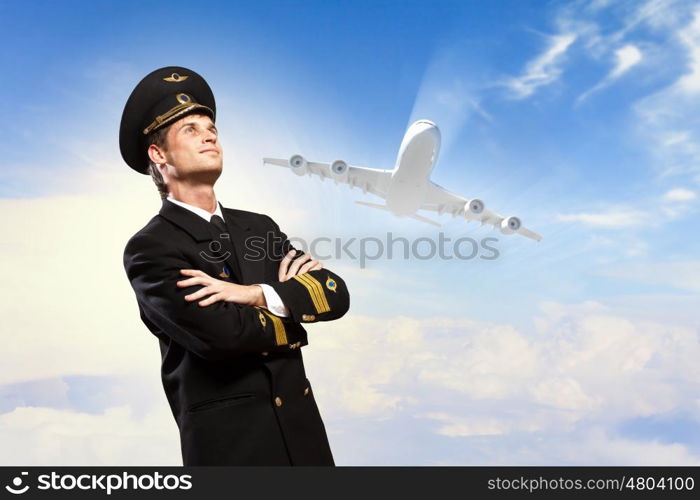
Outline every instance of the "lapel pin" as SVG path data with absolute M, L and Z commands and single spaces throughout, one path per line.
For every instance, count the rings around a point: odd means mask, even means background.
M 222 278 L 228 278 L 230 275 L 229 270 L 225 264 L 224 264 L 222 272 L 218 275 Z

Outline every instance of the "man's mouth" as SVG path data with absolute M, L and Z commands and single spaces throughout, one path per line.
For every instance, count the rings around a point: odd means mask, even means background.
M 218 150 L 214 149 L 207 149 L 200 151 L 200 153 L 213 152 L 217 153 L 218 155 Z

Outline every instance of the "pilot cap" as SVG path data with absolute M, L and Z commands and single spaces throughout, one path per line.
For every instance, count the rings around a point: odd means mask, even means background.
M 193 112 L 206 114 L 215 122 L 216 110 L 214 96 L 208 84 L 199 74 L 187 68 L 175 66 L 169 66 L 155 70 L 143 78 L 133 90 L 127 101 L 122 114 L 119 137 L 120 152 L 125 162 L 133 169 L 143 174 L 148 174 L 149 159 L 147 154 L 146 139 L 147 135 Z

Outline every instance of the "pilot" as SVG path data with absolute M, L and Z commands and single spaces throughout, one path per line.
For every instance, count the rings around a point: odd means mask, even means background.
M 337 320 L 349 310 L 349 293 L 342 278 L 292 246 L 273 218 L 263 214 L 224 207 L 215 197 L 214 186 L 222 171 L 223 152 L 215 123 L 217 107 L 210 87 L 202 77 L 188 68 L 172 66 L 154 70 L 138 83 L 127 100 L 121 119 L 119 143 L 123 159 L 134 171 L 153 177 L 162 201 L 161 210 L 127 241 L 122 262 L 134 292 L 141 320 L 160 343 L 162 384 L 179 431 L 183 465 L 335 465 L 326 431 L 305 372 L 301 348 L 309 344 L 303 323 Z

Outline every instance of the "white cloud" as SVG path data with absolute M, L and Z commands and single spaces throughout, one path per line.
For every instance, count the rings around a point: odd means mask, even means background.
M 556 214 L 555 219 L 560 222 L 582 224 L 592 228 L 611 229 L 660 228 L 665 223 L 691 214 L 696 209 L 691 202 L 695 199 L 695 192 L 686 188 L 673 188 L 660 195 L 637 201 L 638 207 L 620 204 L 604 207 L 596 211 L 591 211 Z M 625 241 L 628 255 L 640 255 L 646 252 L 649 242 L 636 240 L 632 242 Z M 601 239 L 589 242 L 591 246 L 599 246 L 610 243 L 612 241 Z M 630 245 L 636 246 L 636 250 L 632 251 Z
M 700 7 L 696 6 L 694 10 L 677 23 L 673 30 L 669 29 L 668 57 L 680 55 L 685 60 L 684 71 L 670 84 L 636 102 L 633 108 L 639 118 L 640 132 L 647 146 L 656 157 L 659 177 L 682 176 L 690 176 L 693 182 L 700 183 L 700 138 L 697 131 L 700 121 L 700 105 L 698 105 L 697 96 L 700 89 Z
M 557 220 L 564 222 L 578 222 L 590 226 L 608 228 L 618 228 L 636 226 L 643 224 L 647 221 L 648 215 L 644 212 L 638 210 L 628 209 L 623 209 L 619 210 L 612 210 L 605 212 L 586 212 L 571 214 L 561 214 L 557 215 Z
M 557 377 L 541 381 L 532 390 L 533 396 L 536 401 L 540 403 L 559 408 L 571 410 L 585 411 L 587 409 L 594 408 L 598 405 L 599 401 L 595 398 L 586 394 L 579 383 L 574 379 L 569 377 Z
M 615 51 L 615 65 L 606 76 L 600 82 L 590 89 L 581 94 L 576 100 L 577 104 L 583 101 L 593 93 L 598 91 L 610 85 L 614 82 L 630 69 L 641 61 L 643 57 L 641 52 L 635 45 L 628 44 Z
M 547 49 L 541 54 L 534 59 L 527 63 L 524 73 L 519 77 L 509 79 L 505 84 L 509 88 L 516 99 L 520 99 L 528 97 L 534 93 L 538 87 L 549 85 L 559 79 L 562 73 L 561 64 L 563 63 L 565 53 L 577 38 L 576 34 L 570 33 L 564 33 L 556 35 L 549 36 Z
M 338 456 L 359 456 L 355 450 L 359 432 L 350 424 L 360 418 L 367 429 L 385 422 L 400 422 L 405 415 L 414 415 L 412 434 L 427 425 L 436 434 L 453 439 L 488 437 L 488 447 L 499 452 L 475 452 L 475 456 L 446 459 L 447 463 L 484 463 L 574 463 L 585 464 L 698 463 L 699 458 L 681 444 L 660 443 L 642 438 L 635 441 L 616 435 L 618 428 L 631 419 L 685 412 L 700 420 L 694 393 L 700 370 L 695 360 L 700 356 L 700 343 L 694 328 L 617 314 L 613 309 L 596 301 L 570 305 L 543 303 L 531 334 L 506 325 L 436 317 L 422 320 L 405 317 L 380 319 L 354 315 L 351 321 L 310 327 L 310 348 L 303 352 L 308 372 Z M 596 446 L 585 446 L 577 455 L 569 455 L 582 435 L 596 436 Z M 447 455 L 451 445 L 442 443 L 437 450 Z M 529 455 L 518 454 L 515 449 L 533 449 Z M 551 448 L 538 446 L 543 442 L 558 443 Z M 661 451 L 663 458 L 653 455 Z
M 664 223 L 692 214 L 695 209 L 691 202 L 695 199 L 695 192 L 685 188 L 673 188 L 658 196 L 650 197 L 637 203 L 640 208 L 621 204 L 608 206 L 597 211 L 558 214 L 554 217 L 558 222 L 582 224 L 591 228 L 612 229 L 656 228 L 663 227 Z M 624 241 L 629 255 L 640 255 L 645 253 L 649 242 L 636 240 L 638 241 Z M 610 246 L 611 240 L 599 239 L 589 241 L 589 247 Z M 636 246 L 636 250 L 630 253 L 631 249 L 630 245 Z M 654 207 L 653 211 L 648 207 Z
M 695 11 L 692 21 L 678 34 L 679 38 L 686 48 L 688 56 L 688 72 L 679 79 L 675 84 L 679 90 L 687 94 L 697 94 L 700 90 L 700 6 Z
M 693 2 L 684 2 L 677 0 L 646 0 L 642 1 L 631 2 L 631 9 L 623 18 L 623 27 L 612 35 L 611 38 L 616 41 L 628 36 L 640 27 L 647 27 L 656 31 L 665 31 L 676 27 L 686 13 L 688 6 L 692 7 Z
M 636 46 L 629 44 L 622 47 L 615 52 L 616 60 L 615 66 L 609 76 L 612 79 L 620 78 L 619 77 L 641 61 L 643 57 L 641 52 Z
M 458 416 L 437 412 L 431 412 L 421 416 L 425 418 L 432 419 L 442 423 L 442 425 L 435 431 L 439 434 L 451 437 L 484 436 L 485 435 L 501 435 L 513 430 L 512 423 L 504 420 L 492 417 L 472 417 Z
M 671 202 L 685 202 L 694 200 L 698 197 L 694 191 L 684 188 L 675 188 L 668 191 L 664 194 L 662 198 L 666 201 Z
M 669 131 L 663 139 L 662 142 L 664 146 L 674 146 L 674 145 L 686 143 L 690 137 L 690 131 L 685 130 L 683 131 Z
M 0 456 L 0 464 L 7 466 L 29 465 L 33 466 L 70 465 L 97 466 L 136 465 L 182 465 L 177 427 L 167 405 L 160 405 L 153 412 L 141 417 L 135 417 L 129 405 L 107 408 L 102 414 L 92 414 L 41 407 L 20 407 L 8 413 L 0 414 L 0 441 L 4 444 Z
M 141 215 L 155 213 L 154 193 L 149 190 L 140 201 L 132 200 L 116 209 L 111 200 L 96 196 L 51 198 L 42 200 L 20 199 L 0 199 L 0 208 L 6 215 L 0 222 L 0 229 L 5 236 L 0 255 L 3 261 L 5 285 L 0 293 L 0 311 L 4 322 L 1 384 L 33 378 L 49 378 L 72 373 L 95 374 L 128 373 L 160 360 L 157 341 L 140 322 L 135 301 L 122 266 L 122 252 L 127 239 L 145 220 Z M 32 363 L 26 362 L 31 352 Z

